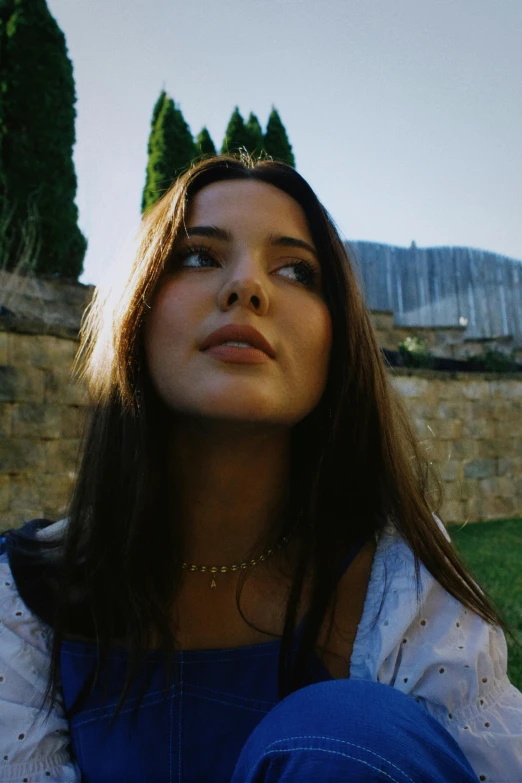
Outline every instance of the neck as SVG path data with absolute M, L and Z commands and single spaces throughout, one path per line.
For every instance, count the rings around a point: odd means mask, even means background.
M 198 422 L 183 420 L 177 423 L 171 441 L 171 465 L 173 498 L 179 511 L 185 543 L 184 561 L 200 565 L 226 565 L 242 562 L 256 543 L 268 532 L 280 515 L 288 498 L 290 455 L 290 431 L 279 428 L 271 430 L 219 423 Z M 267 547 L 276 542 L 270 540 Z

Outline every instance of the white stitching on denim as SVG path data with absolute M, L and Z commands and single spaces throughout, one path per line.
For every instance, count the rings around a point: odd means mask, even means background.
M 260 712 L 266 713 L 266 710 L 245 706 L 236 702 L 246 701 L 253 702 L 261 705 L 265 704 L 271 709 L 278 704 L 270 701 L 251 699 L 247 699 L 234 694 L 218 692 L 211 689 L 207 689 L 202 686 L 196 686 L 190 683 L 185 683 L 190 691 L 189 695 L 203 700 L 214 701 L 229 706 Z M 116 700 L 108 704 L 98 707 L 84 710 L 77 716 L 83 720 L 75 722 L 75 726 L 79 726 L 89 722 L 95 718 L 82 719 L 89 715 L 94 715 L 98 719 L 102 719 L 108 715 L 112 708 L 116 706 L 117 702 Z M 164 693 L 164 689 L 162 688 L 147 693 L 142 702 L 143 707 L 155 706 L 163 700 Z M 201 689 L 226 697 L 228 696 L 235 701 L 220 700 L 211 698 L 203 694 L 199 694 L 196 689 Z M 179 685 L 172 685 L 167 692 L 167 699 L 174 699 L 177 695 L 181 695 L 181 689 Z M 127 699 L 127 709 L 121 711 L 120 714 L 125 714 L 130 711 L 138 700 L 138 696 Z M 161 694 L 162 698 L 151 698 Z M 192 692 L 193 688 L 197 692 Z
M 191 693 L 189 694 L 192 698 L 196 698 L 205 701 L 217 703 L 222 704 L 226 706 L 231 707 L 238 709 L 243 710 L 254 712 L 260 712 L 264 715 L 268 714 L 270 710 L 263 709 L 259 709 L 254 707 L 248 707 L 240 704 L 236 704 L 231 702 Z
M 345 753 L 324 748 L 297 747 L 290 750 L 304 750 L 308 751 L 313 750 L 342 756 L 349 759 L 357 761 L 385 775 L 394 783 L 402 783 L 395 778 L 394 778 L 383 770 L 378 768 L 367 762 L 354 756 L 351 756 Z M 268 752 L 271 754 L 288 752 L 289 749 L 283 749 L 279 750 L 273 750 Z
M 111 711 L 108 707 L 106 708 L 96 708 L 90 711 L 98 712 L 102 710 L 106 710 L 104 714 L 95 716 L 86 720 L 77 721 L 76 719 L 73 719 L 72 724 L 74 728 L 96 721 L 107 720 Z M 163 703 L 163 698 L 160 698 L 142 705 L 146 707 L 155 706 L 158 704 Z M 134 706 L 126 709 L 122 709 L 119 714 L 122 715 L 133 711 L 135 708 Z M 113 704 L 109 706 L 116 706 Z
M 115 700 L 110 703 L 104 705 L 104 706 L 82 710 L 78 717 L 85 716 L 92 713 L 102 713 L 101 717 L 117 705 L 118 701 Z M 145 707 L 159 703 L 156 698 L 149 702 L 148 699 L 159 694 L 164 694 L 164 689 L 158 689 L 147 693 L 144 697 L 142 703 Z M 175 696 L 178 689 L 178 685 L 173 685 L 168 690 L 168 698 Z M 127 705 L 133 705 L 138 701 L 139 697 L 133 697 L 126 700 Z M 128 710 L 123 711 L 127 712 Z
M 233 693 L 227 692 L 223 692 L 212 689 L 205 686 L 197 685 L 193 683 L 188 682 L 187 685 L 191 688 L 212 693 L 219 696 L 226 697 L 231 697 L 238 701 L 249 702 L 249 703 L 254 702 L 260 704 L 265 704 L 271 707 L 275 707 L 278 702 L 268 700 L 256 699 L 239 696 Z
M 274 742 L 267 746 L 267 750 L 280 743 L 292 740 L 296 740 L 315 739 L 331 741 L 349 745 L 363 751 L 367 752 L 388 763 L 396 769 L 413 783 L 416 782 L 411 778 L 399 767 L 377 753 L 364 747 L 348 741 L 326 736 L 314 735 L 300 735 L 293 737 L 288 737 L 274 741 Z

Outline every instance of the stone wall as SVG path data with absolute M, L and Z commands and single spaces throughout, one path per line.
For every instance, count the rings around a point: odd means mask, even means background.
M 405 400 L 409 412 L 416 426 L 422 445 L 430 459 L 439 470 L 444 485 L 445 495 L 442 517 L 445 522 L 475 521 L 506 517 L 522 517 L 522 374 L 510 375 L 472 373 L 447 373 L 423 370 L 410 371 L 401 368 L 392 370 L 393 383 Z
M 427 454 L 439 470 L 444 482 L 445 496 L 442 518 L 447 522 L 474 521 L 493 518 L 522 516 L 522 375 L 455 374 L 398 368 L 390 370 L 393 383 L 405 400 Z M 0 530 L 20 524 L 25 520 L 36 517 L 60 518 L 65 512 L 68 497 L 75 475 L 81 429 L 87 403 L 86 390 L 71 380 L 71 367 L 79 342 L 62 330 L 61 334 L 30 334 L 0 330 Z
M 71 381 L 71 370 L 78 343 L 76 339 L 52 334 L 26 334 L 9 331 L 0 331 L 0 530 L 17 525 L 30 518 L 43 517 L 58 519 L 64 513 L 75 473 L 79 442 L 87 398 L 85 390 Z

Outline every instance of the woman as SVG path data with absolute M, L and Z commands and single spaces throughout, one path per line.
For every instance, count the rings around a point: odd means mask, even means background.
M 137 258 L 106 299 L 97 298 L 84 325 L 81 355 L 92 396 L 92 408 L 68 519 L 54 525 L 38 520 L 8 535 L 2 562 L 4 635 L 0 636 L 3 681 L 2 780 L 173 781 L 431 781 L 521 780 L 522 696 L 506 677 L 506 626 L 459 559 L 438 519 L 425 461 L 387 373 L 346 252 L 330 218 L 307 183 L 287 165 L 216 156 L 188 171 L 144 218 Z

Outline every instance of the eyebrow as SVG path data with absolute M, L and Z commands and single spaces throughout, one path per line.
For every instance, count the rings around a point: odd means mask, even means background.
M 232 234 L 227 230 L 214 226 L 194 226 L 186 229 L 186 236 L 189 238 L 193 236 L 197 236 L 213 238 L 227 242 L 232 242 Z M 288 236 L 271 234 L 269 237 L 269 244 L 273 246 L 282 247 L 292 247 L 304 249 L 310 253 L 318 260 L 318 255 L 316 249 L 310 244 L 304 240 Z

